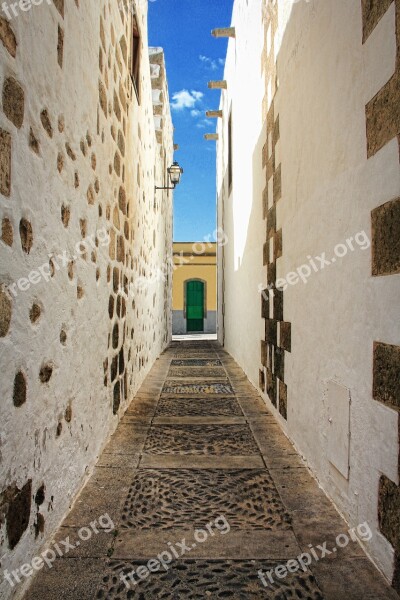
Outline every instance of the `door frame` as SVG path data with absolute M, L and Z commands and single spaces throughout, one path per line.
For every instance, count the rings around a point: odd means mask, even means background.
M 190 282 L 199 282 L 203 283 L 204 287 L 203 310 L 204 314 L 203 319 L 204 321 L 207 317 L 207 281 L 200 278 L 189 278 L 183 282 L 184 290 L 184 318 L 187 329 L 187 284 Z

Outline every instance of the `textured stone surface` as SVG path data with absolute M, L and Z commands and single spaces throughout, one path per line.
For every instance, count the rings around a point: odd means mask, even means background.
M 362 0 L 363 29 L 363 42 L 365 42 L 387 10 L 391 4 L 392 4 L 393 0 Z
M 2 16 L 0 16 L 0 39 L 3 45 L 11 55 L 15 58 L 17 49 L 17 43 L 16 38 L 10 23 Z
M 18 129 L 22 126 L 24 118 L 25 100 L 24 92 L 21 86 L 12 76 L 4 80 L 2 98 L 3 106 L 3 110 L 6 116 Z
M 378 513 L 379 527 L 381 532 L 389 541 L 392 545 L 396 553 L 396 557 L 400 557 L 400 486 L 391 481 L 386 476 L 381 476 L 379 484 L 379 494 Z M 400 591 L 399 582 L 395 581 L 397 591 Z M 395 580 L 397 574 L 395 572 Z
M 232 425 L 228 426 L 198 425 L 160 425 L 151 428 L 144 449 L 145 454 L 218 454 L 223 453 L 227 455 L 248 455 L 257 454 L 259 451 L 249 428 L 245 426 Z
M 8 246 L 11 247 L 13 243 L 14 234 L 13 231 L 13 227 L 11 222 L 8 218 L 4 217 L 2 221 L 2 234 L 1 238 L 4 243 Z
M 373 210 L 371 215 L 372 225 L 372 273 L 374 276 L 395 274 L 400 273 L 400 197 Z
M 233 390 L 229 383 L 192 383 L 184 382 L 186 383 L 171 380 L 166 382 L 161 393 L 165 394 L 190 395 L 233 395 Z
M 156 416 L 174 416 L 178 417 L 191 416 L 241 416 L 242 412 L 237 400 L 232 398 L 218 398 L 214 399 L 204 398 L 170 398 L 162 396 L 158 405 Z
M 0 128 L 0 193 L 5 196 L 10 196 L 11 188 L 11 135 L 6 131 Z
M 14 549 L 27 529 L 29 524 L 31 508 L 31 503 L 32 481 L 30 480 L 20 489 L 15 485 L 10 486 L 0 496 L 0 523 L 5 517 L 8 545 L 9 549 Z
M 257 574 L 274 569 L 325 541 L 333 547 L 337 535 L 347 531 L 348 527 L 319 488 L 270 414 L 263 410 L 264 403 L 231 359 L 225 354 L 223 360 L 238 398 L 158 398 L 169 369 L 169 362 L 175 351 L 173 346 L 163 357 L 146 381 L 100 459 L 99 466 L 77 500 L 55 539 L 76 541 L 78 528 L 84 527 L 106 512 L 112 520 L 111 530 L 101 529 L 96 537 L 71 550 L 69 556 L 56 561 L 52 569 L 42 569 L 25 597 L 29 600 L 54 600 L 54 589 L 65 600 L 172 598 L 229 598 L 243 600 L 250 598 L 338 600 L 342 598 L 380 600 L 396 598 L 393 593 L 356 544 L 312 565 L 305 573 L 301 570 L 281 578 L 275 576 L 273 585 L 265 588 Z M 251 429 L 242 426 L 206 425 L 208 405 L 231 406 L 233 401 L 247 408 L 252 416 Z M 145 565 L 162 552 L 171 552 L 176 550 L 167 569 L 159 569 L 131 588 L 126 588 L 120 576 Z M 150 424 L 158 404 L 157 414 L 166 401 L 169 412 L 176 401 L 176 423 L 171 426 L 175 436 L 172 441 L 164 427 Z M 393 489 L 389 481 L 389 487 L 382 488 L 382 504 L 386 510 L 385 528 L 395 531 L 397 526 L 395 506 L 391 500 Z M 196 403 L 196 418 L 205 420 L 196 427 L 182 426 L 180 412 L 188 402 Z M 210 531 L 214 532 L 201 542 L 194 540 L 195 532 Z M 258 454 L 238 456 L 237 452 L 249 446 Z M 206 449 L 210 454 L 191 454 L 193 448 Z M 155 454 L 142 454 L 148 444 L 155 448 Z M 181 556 L 179 546 L 183 539 L 187 551 Z M 35 501 L 48 494 L 36 492 Z M 158 454 L 163 448 L 170 454 Z M 259 443 L 263 459 L 254 440 Z
M 12 305 L 11 300 L 7 293 L 0 287 L 0 337 L 5 337 L 9 331 L 12 314 Z
M 289 529 L 290 518 L 283 506 L 271 477 L 266 470 L 204 470 L 194 469 L 190 470 L 160 471 L 140 469 L 135 475 L 125 505 L 123 517 L 123 527 L 136 529 L 167 529 L 192 525 L 200 528 L 206 526 L 210 519 L 210 514 L 224 514 L 232 528 L 239 528 L 269 530 L 278 528 Z
M 3 70 L 0 86 L 2 121 L 0 133 L 1 283 L 12 304 L 11 322 L 8 301 L 0 297 L 0 320 L 2 401 L 0 406 L 2 491 L 15 483 L 19 489 L 31 478 L 34 491 L 45 484 L 47 498 L 38 510 L 34 505 L 29 525 L 12 552 L 8 549 L 4 521 L 0 522 L 1 571 L 18 568 L 41 551 L 68 510 L 106 444 L 102 469 L 115 473 L 123 467 L 129 482 L 139 462 L 144 438 L 131 431 L 108 442 L 120 419 L 169 340 L 172 270 L 150 293 L 147 287 L 131 290 L 138 276 L 147 277 L 168 259 L 172 241 L 172 194 L 159 192 L 153 203 L 148 201 L 154 190 L 154 172 L 161 174 L 173 160 L 173 135 L 165 72 L 160 80 L 160 103 L 163 127 L 162 146 L 155 140 L 145 2 L 135 6 L 142 30 L 141 46 L 140 105 L 132 93 L 130 71 L 131 14 L 127 2 L 120 15 L 119 1 L 87 3 L 81 1 L 47 0 L 9 9 L 18 12 L 8 23 L 0 17 L 0 52 Z M 86 500 L 98 502 L 97 506 L 79 505 L 84 527 L 113 505 L 113 496 L 120 500 L 111 481 L 101 482 Z M 118 98 L 121 121 L 118 125 L 111 110 L 115 90 Z M 120 173 L 109 172 L 109 163 L 118 151 Z M 12 590 L 1 577 L 0 598 L 8 598 Z M 143 418 L 143 406 L 130 412 L 131 420 Z M 108 312 L 109 296 L 113 298 L 113 315 Z M 127 444 L 125 454 L 117 453 L 123 442 Z M 65 593 L 52 585 L 52 595 Z M 118 335 L 112 335 L 115 324 Z
M 285 580 L 277 582 L 267 595 L 257 575 L 259 569 L 267 570 L 275 567 L 277 563 L 257 561 L 226 561 L 192 560 L 178 561 L 170 572 L 162 571 L 154 574 L 145 581 L 140 583 L 129 591 L 120 580 L 120 573 L 127 574 L 137 570 L 140 565 L 145 565 L 146 561 L 135 561 L 129 562 L 114 560 L 110 561 L 97 597 L 109 600 L 119 598 L 123 599 L 132 598 L 156 598 L 162 589 L 162 598 L 173 600 L 179 598 L 190 600 L 208 598 L 232 598 L 232 600 L 243 600 L 263 597 L 276 600 L 284 598 L 306 598 L 310 600 L 323 600 L 322 594 L 313 576 L 309 574 L 297 574 L 291 575 Z
M 400 409 L 400 346 L 397 346 L 375 342 L 374 347 L 373 374 L 373 395 L 374 399 L 394 406 Z

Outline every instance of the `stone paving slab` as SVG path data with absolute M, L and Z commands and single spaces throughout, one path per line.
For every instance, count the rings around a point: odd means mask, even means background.
M 164 396 L 160 398 L 156 413 L 156 417 L 165 416 L 177 417 L 194 416 L 244 416 L 239 404 L 235 398 L 230 397 L 212 398 L 206 397 L 202 398 L 184 397 L 179 398 Z
M 155 425 L 172 425 L 176 424 L 183 425 L 216 425 L 220 426 L 227 425 L 245 425 L 247 422 L 244 417 L 208 416 L 196 416 L 174 417 L 163 416 L 159 417 L 155 416 L 152 422 Z
M 64 558 L 56 561 L 53 565 L 51 570 L 46 567 L 42 569 L 34 580 L 32 585 L 24 597 L 25 600 L 94 600 L 96 597 L 96 590 L 101 586 L 101 574 L 105 573 L 107 566 L 107 559 Z
M 229 529 L 249 529 L 260 530 L 289 529 L 291 520 L 289 513 L 285 509 L 272 478 L 266 468 L 256 469 L 205 470 L 199 469 L 176 469 L 172 472 L 167 470 L 140 468 L 133 476 L 124 507 L 122 519 L 122 528 L 131 528 L 137 533 L 139 529 L 151 529 L 156 530 L 190 526 L 199 527 L 206 527 L 213 515 L 223 515 L 229 522 Z
M 261 455 L 241 456 L 211 456 L 163 455 L 149 455 L 143 454 L 139 466 L 143 468 L 178 469 L 185 468 L 221 469 L 242 468 L 247 469 L 259 468 L 266 467 Z
M 92 521 L 97 520 L 103 515 L 108 514 L 115 524 L 121 521 L 123 502 L 127 495 L 129 490 L 129 481 L 132 476 L 133 478 L 134 468 L 130 472 L 125 469 L 112 469 L 96 468 L 94 473 L 76 500 L 70 512 L 64 520 L 63 525 L 71 527 L 88 527 Z
M 255 442 L 250 429 L 247 425 L 185 425 L 175 424 L 173 425 L 162 425 L 152 426 L 148 434 L 144 448 L 145 454 L 180 454 L 189 455 L 194 454 L 205 455 L 209 454 L 232 455 L 248 455 L 257 454 L 259 450 Z
M 172 366 L 168 372 L 168 379 L 181 378 L 198 379 L 202 380 L 212 378 L 227 380 L 227 376 L 224 368 L 220 367 L 210 367 L 186 366 L 184 367 Z
M 263 588 L 257 573 L 262 569 L 267 570 L 276 567 L 278 563 L 250 560 L 203 560 L 179 560 L 170 568 L 153 573 L 142 582 L 134 575 L 141 566 L 146 565 L 146 561 L 133 561 L 111 560 L 101 586 L 102 594 L 95 597 L 110 600 L 114 598 L 140 600 L 162 598 L 166 600 L 201 600 L 206 599 L 215 600 L 225 598 L 233 600 L 281 600 L 292 599 L 323 600 L 323 596 L 314 577 L 309 573 L 290 574 L 286 580 L 278 581 L 268 589 Z M 120 586 L 122 572 L 132 587 Z
M 342 548 L 338 542 L 340 533 L 349 535 L 349 528 L 316 482 L 255 389 L 235 362 L 217 343 L 200 341 L 174 342 L 152 369 L 103 452 L 91 478 L 79 496 L 52 542 L 60 543 L 68 537 L 72 541 L 94 521 L 107 514 L 112 523 L 56 561 L 52 568 L 40 571 L 25 596 L 27 600 L 151 600 L 161 599 L 180 600 L 229 598 L 235 600 L 271 599 L 336 600 L 399 600 L 398 596 L 367 558 L 359 543 L 351 540 Z M 308 567 L 291 572 L 284 565 L 311 550 L 317 553 Z M 168 552 L 172 562 L 151 573 L 146 566 L 163 552 Z M 138 569 L 146 577 L 127 587 L 121 577 Z M 184 537 L 189 550 L 180 554 Z M 202 380 L 198 372 L 202 370 L 210 375 Z M 321 557 L 320 547 L 330 550 Z M 274 576 L 273 582 L 267 579 L 267 572 Z
M 301 550 L 292 531 L 257 531 L 237 530 L 221 535 L 217 533 L 207 538 L 202 544 L 196 541 L 194 530 L 173 529 L 168 531 L 163 530 L 159 531 L 121 532 L 116 539 L 113 554 L 113 558 L 125 559 L 134 556 L 138 558 L 154 558 L 161 552 L 169 548 L 168 543 L 174 545 L 185 540 L 188 549 L 185 553 L 186 558 L 233 559 L 240 557 L 246 559 L 268 558 L 286 562 L 301 554 Z

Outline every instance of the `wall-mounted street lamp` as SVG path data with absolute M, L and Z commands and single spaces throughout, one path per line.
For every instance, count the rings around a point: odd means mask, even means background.
M 183 167 L 182 169 L 176 160 L 167 170 L 173 187 L 161 187 L 155 186 L 156 191 L 157 190 L 174 190 L 176 187 L 180 182 L 181 176 L 183 173 Z

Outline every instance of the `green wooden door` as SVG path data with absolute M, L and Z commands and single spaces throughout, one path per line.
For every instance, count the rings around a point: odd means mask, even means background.
M 204 329 L 204 283 L 200 281 L 190 281 L 186 283 L 186 308 L 187 328 L 187 332 L 202 332 Z

